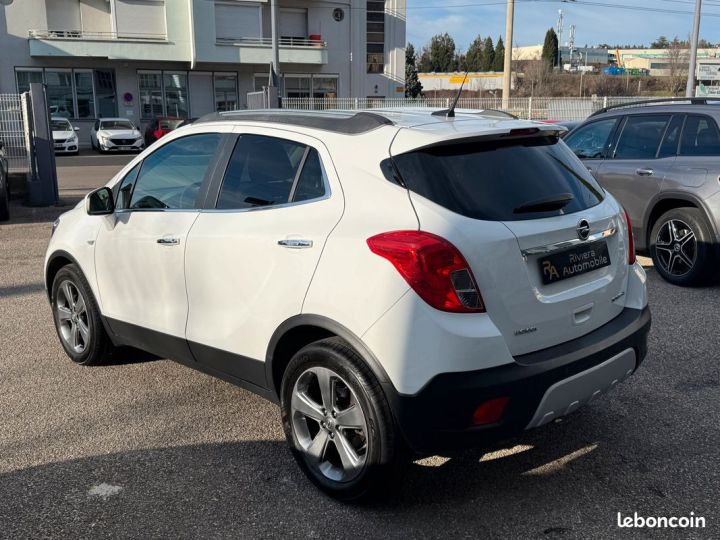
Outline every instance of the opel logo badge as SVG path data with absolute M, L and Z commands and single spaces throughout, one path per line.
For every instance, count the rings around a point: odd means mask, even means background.
M 590 226 L 587 220 L 583 219 L 579 221 L 576 229 L 578 238 L 583 241 L 588 239 L 590 232 Z

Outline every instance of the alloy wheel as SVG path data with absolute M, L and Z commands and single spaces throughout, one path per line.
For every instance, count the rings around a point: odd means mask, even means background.
M 69 280 L 64 280 L 58 288 L 56 298 L 57 327 L 63 340 L 70 349 L 77 354 L 82 354 L 87 348 L 90 342 L 89 317 L 85 300 L 74 283 Z
M 666 273 L 675 276 L 684 276 L 692 270 L 695 264 L 697 256 L 697 240 L 694 232 L 688 224 L 678 219 L 670 219 L 662 225 L 658 231 L 655 243 L 656 257 L 658 263 Z
M 292 428 L 300 450 L 304 453 L 308 464 L 326 478 L 338 482 L 347 482 L 352 480 L 362 472 L 367 458 L 367 424 L 364 412 L 352 388 L 335 372 L 327 368 L 316 366 L 308 369 L 302 373 L 295 383 L 291 400 L 291 416 Z

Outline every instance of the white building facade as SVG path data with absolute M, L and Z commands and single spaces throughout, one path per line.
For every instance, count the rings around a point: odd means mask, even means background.
M 31 82 L 45 82 L 52 113 L 67 117 L 82 127 L 99 117 L 123 116 L 141 124 L 157 116 L 197 117 L 210 112 L 246 107 L 246 94 L 267 85 L 271 55 L 270 4 L 268 0 L 17 0 L 0 10 L 0 93 L 25 92 Z M 330 1 L 278 0 L 280 45 L 279 54 L 285 97 L 402 97 L 404 81 L 405 0 L 334 0 Z

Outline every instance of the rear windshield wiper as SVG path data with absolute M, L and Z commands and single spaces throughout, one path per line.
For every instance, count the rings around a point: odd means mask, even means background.
M 518 207 L 513 210 L 513 214 L 556 211 L 563 208 L 575 198 L 569 193 L 564 193 L 549 197 L 527 202 Z

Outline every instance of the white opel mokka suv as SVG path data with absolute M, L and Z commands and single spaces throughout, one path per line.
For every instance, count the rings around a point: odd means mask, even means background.
M 71 359 L 82 366 L 102 363 L 116 346 L 133 346 L 225 379 L 280 404 L 286 438 L 301 468 L 317 486 L 338 499 L 353 500 L 384 490 L 412 457 L 460 447 L 480 446 L 544 424 L 573 411 L 632 374 L 644 358 L 650 322 L 645 273 L 636 260 L 626 214 L 611 195 L 603 190 L 559 137 L 558 127 L 517 120 L 496 110 L 477 113 L 409 109 L 351 113 L 283 111 L 228 112 L 211 115 L 172 132 L 128 164 L 115 178 L 55 222 L 45 264 L 46 285 L 60 342 Z

